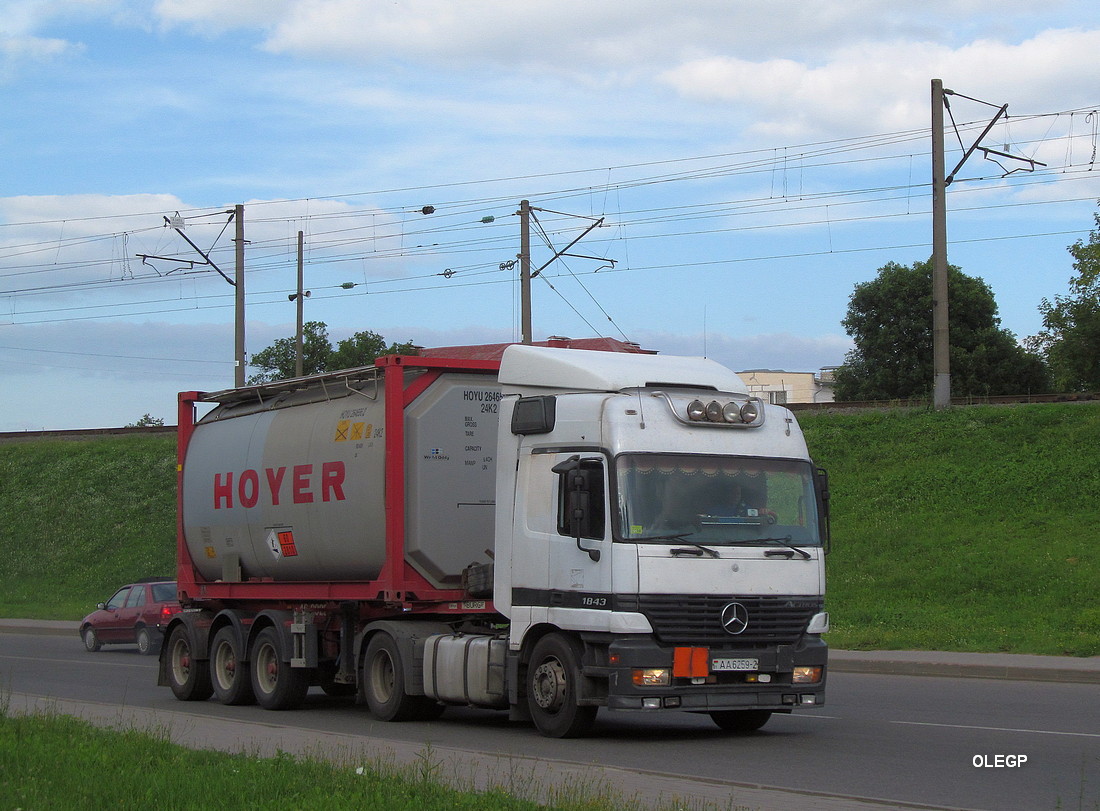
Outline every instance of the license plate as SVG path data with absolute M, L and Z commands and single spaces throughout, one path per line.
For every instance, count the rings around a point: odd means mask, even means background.
M 711 671 L 755 671 L 759 670 L 759 659 L 718 658 L 711 660 Z

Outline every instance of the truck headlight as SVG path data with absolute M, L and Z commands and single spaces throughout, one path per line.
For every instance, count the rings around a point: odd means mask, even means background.
M 666 668 L 654 668 L 652 669 L 633 669 L 632 674 L 633 684 L 637 686 L 649 687 L 658 686 L 668 686 L 670 683 L 670 670 Z
M 793 671 L 793 676 L 792 681 L 796 684 L 806 684 L 817 683 L 821 681 L 823 672 L 823 667 L 819 666 L 796 666 Z

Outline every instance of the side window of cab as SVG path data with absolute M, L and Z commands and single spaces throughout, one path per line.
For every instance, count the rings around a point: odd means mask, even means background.
M 604 466 L 602 458 L 586 458 L 572 457 L 553 468 L 558 477 L 557 530 L 560 535 L 601 541 L 605 536 L 604 475 Z

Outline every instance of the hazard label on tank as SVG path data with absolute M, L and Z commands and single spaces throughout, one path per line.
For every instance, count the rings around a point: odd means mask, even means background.
M 363 422 L 355 422 L 345 419 L 339 421 L 337 424 L 334 440 L 336 442 L 359 441 L 370 437 L 373 425 Z
M 292 530 L 278 530 L 272 529 L 267 538 L 267 543 L 272 554 L 275 558 L 286 557 L 293 557 L 298 555 Z

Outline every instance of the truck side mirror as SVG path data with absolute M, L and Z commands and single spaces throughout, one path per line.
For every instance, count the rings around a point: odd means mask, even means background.
M 587 553 L 593 561 L 600 561 L 601 550 L 582 546 L 582 538 L 597 540 L 603 538 L 604 522 L 603 495 L 603 463 L 601 458 L 584 458 L 573 456 L 552 468 L 552 472 L 558 474 L 560 479 L 558 531 L 562 534 L 567 534 L 576 539 L 578 549 Z
M 815 489 L 817 493 L 819 516 L 819 523 L 821 528 L 823 544 L 827 554 L 830 550 L 831 546 L 830 505 L 830 491 L 827 470 L 817 467 L 814 469 L 815 479 Z

